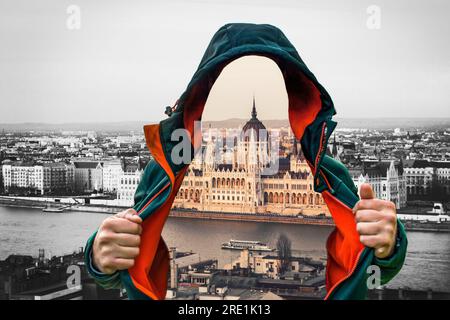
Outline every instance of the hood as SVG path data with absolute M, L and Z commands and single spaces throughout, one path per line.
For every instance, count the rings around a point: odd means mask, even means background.
M 285 82 L 289 103 L 289 119 L 294 135 L 301 141 L 303 153 L 313 169 L 319 167 L 326 149 L 326 144 L 336 125 L 331 119 L 336 112 L 330 96 L 302 60 L 294 47 L 279 29 L 271 25 L 263 24 L 261 25 L 238 23 L 236 24 L 228 24 L 220 28 L 213 37 L 192 79 L 178 101 L 176 108 L 170 118 L 160 122 L 161 132 L 170 132 L 175 128 L 183 128 L 188 129 L 192 136 L 194 131 L 194 121 L 200 121 L 204 107 L 210 91 L 213 85 L 226 65 L 240 57 L 252 55 L 267 57 L 275 62 L 281 70 Z M 316 179 L 315 190 L 320 191 L 325 189 L 325 181 L 313 170 Z M 170 136 L 164 141 L 166 152 L 170 151 L 177 142 L 170 141 Z M 183 168 L 174 164 L 168 159 L 169 165 L 175 173 Z M 199 146 L 199 137 L 193 137 L 193 147 Z

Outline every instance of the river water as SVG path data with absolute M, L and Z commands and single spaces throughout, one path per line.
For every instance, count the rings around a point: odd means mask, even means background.
M 324 260 L 326 256 L 325 241 L 331 231 L 331 227 L 321 226 L 291 225 L 285 224 L 207 220 L 200 220 L 184 218 L 169 218 L 163 232 L 163 236 L 168 246 L 174 246 L 183 251 L 191 251 L 199 253 L 202 259 L 216 258 L 221 266 L 229 263 L 238 256 L 240 252 L 220 249 L 220 245 L 230 239 L 255 240 L 266 242 L 273 248 L 280 233 L 284 233 L 292 242 L 292 248 L 294 252 Z M 86 240 L 107 215 L 99 213 L 69 212 L 59 213 L 44 213 L 38 209 L 0 207 L 0 260 L 4 259 L 11 254 L 23 254 L 37 256 L 39 247 L 45 249 L 47 255 L 60 255 L 73 252 L 84 246 Z M 441 233 L 408 232 L 409 245 L 407 258 L 404 267 L 397 277 L 390 282 L 389 287 L 406 287 L 425 290 L 430 288 L 435 291 L 450 291 L 450 233 Z

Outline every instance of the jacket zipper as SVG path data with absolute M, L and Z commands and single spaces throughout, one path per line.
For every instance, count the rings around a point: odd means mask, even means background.
M 337 287 L 338 286 L 352 276 L 358 265 L 360 261 L 361 256 L 365 249 L 365 247 L 363 247 L 360 251 L 357 256 L 356 262 L 347 275 L 336 283 L 334 284 L 325 297 L 324 300 L 327 300 L 329 297 Z M 330 195 L 343 205 L 349 208 L 349 206 L 331 194 Z
M 142 213 L 142 211 L 146 209 L 150 203 L 166 189 L 170 186 L 170 182 L 168 182 L 165 186 L 160 189 L 147 203 L 138 211 L 138 214 Z
M 358 253 L 356 262 L 355 264 L 350 271 L 349 274 L 348 274 L 334 285 L 333 286 L 329 291 L 324 299 L 324 300 L 328 300 L 329 297 L 337 287 L 338 286 L 352 276 L 357 267 L 359 263 L 360 258 L 363 252 L 364 252 L 364 248 Z

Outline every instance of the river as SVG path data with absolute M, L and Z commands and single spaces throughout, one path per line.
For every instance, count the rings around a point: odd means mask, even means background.
M 163 232 L 163 236 L 168 246 L 174 246 L 183 251 L 191 251 L 199 253 L 202 259 L 216 258 L 219 262 L 219 267 L 229 263 L 238 256 L 240 252 L 220 249 L 220 244 L 231 239 L 256 240 L 266 242 L 273 248 L 280 233 L 285 233 L 291 241 L 293 252 L 305 255 L 318 259 L 325 259 L 326 253 L 324 246 L 326 238 L 331 231 L 331 227 L 267 223 L 202 220 L 183 218 L 169 218 Z M 39 247 L 45 249 L 47 255 L 60 255 L 73 252 L 84 246 L 86 240 L 107 215 L 99 213 L 69 212 L 59 213 L 44 213 L 38 209 L 0 207 L 0 260 L 4 259 L 11 254 L 23 254 L 37 256 Z M 397 277 L 390 282 L 389 287 L 408 287 L 414 289 L 441 291 L 450 292 L 450 233 L 408 232 L 409 245 L 407 258 L 404 267 Z

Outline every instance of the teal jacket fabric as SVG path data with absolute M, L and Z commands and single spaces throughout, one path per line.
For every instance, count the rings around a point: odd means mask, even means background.
M 144 220 L 144 232 L 151 229 L 158 234 L 144 236 L 144 247 L 148 264 L 139 256 L 138 266 L 133 269 L 117 272 L 111 275 L 105 275 L 95 270 L 91 258 L 94 235 L 89 238 L 85 250 L 86 265 L 89 272 L 99 284 L 107 288 L 123 286 L 131 299 L 164 298 L 167 279 L 165 275 L 168 257 L 165 244 L 160 235 L 161 225 L 155 226 L 164 222 L 188 165 L 174 163 L 170 155 L 178 141 L 171 141 L 171 133 L 176 129 L 185 129 L 192 133 L 194 121 L 200 120 L 204 105 L 212 86 L 224 67 L 233 60 L 246 55 L 259 55 L 271 59 L 279 66 L 284 78 L 289 100 L 289 118 L 294 135 L 301 141 L 302 150 L 314 176 L 314 191 L 322 193 L 337 227 L 327 240 L 328 259 L 327 274 L 328 299 L 364 299 L 367 294 L 367 279 L 371 275 L 369 266 L 378 266 L 381 274 L 381 284 L 385 284 L 399 272 L 405 259 L 407 247 L 407 237 L 402 224 L 398 220 L 397 243 L 393 255 L 387 259 L 377 259 L 374 255 L 373 249 L 363 247 L 359 240 L 351 210 L 359 199 L 356 188 L 345 166 L 325 154 L 327 143 L 337 123 L 331 119 L 336 113 L 330 96 L 307 67 L 294 47 L 280 30 L 270 25 L 240 24 L 229 24 L 222 27 L 213 37 L 191 81 L 182 95 L 172 115 L 155 126 L 144 127 L 147 144 L 154 157 L 146 167 L 134 197 L 134 208 Z M 152 245 L 145 247 L 150 240 Z

